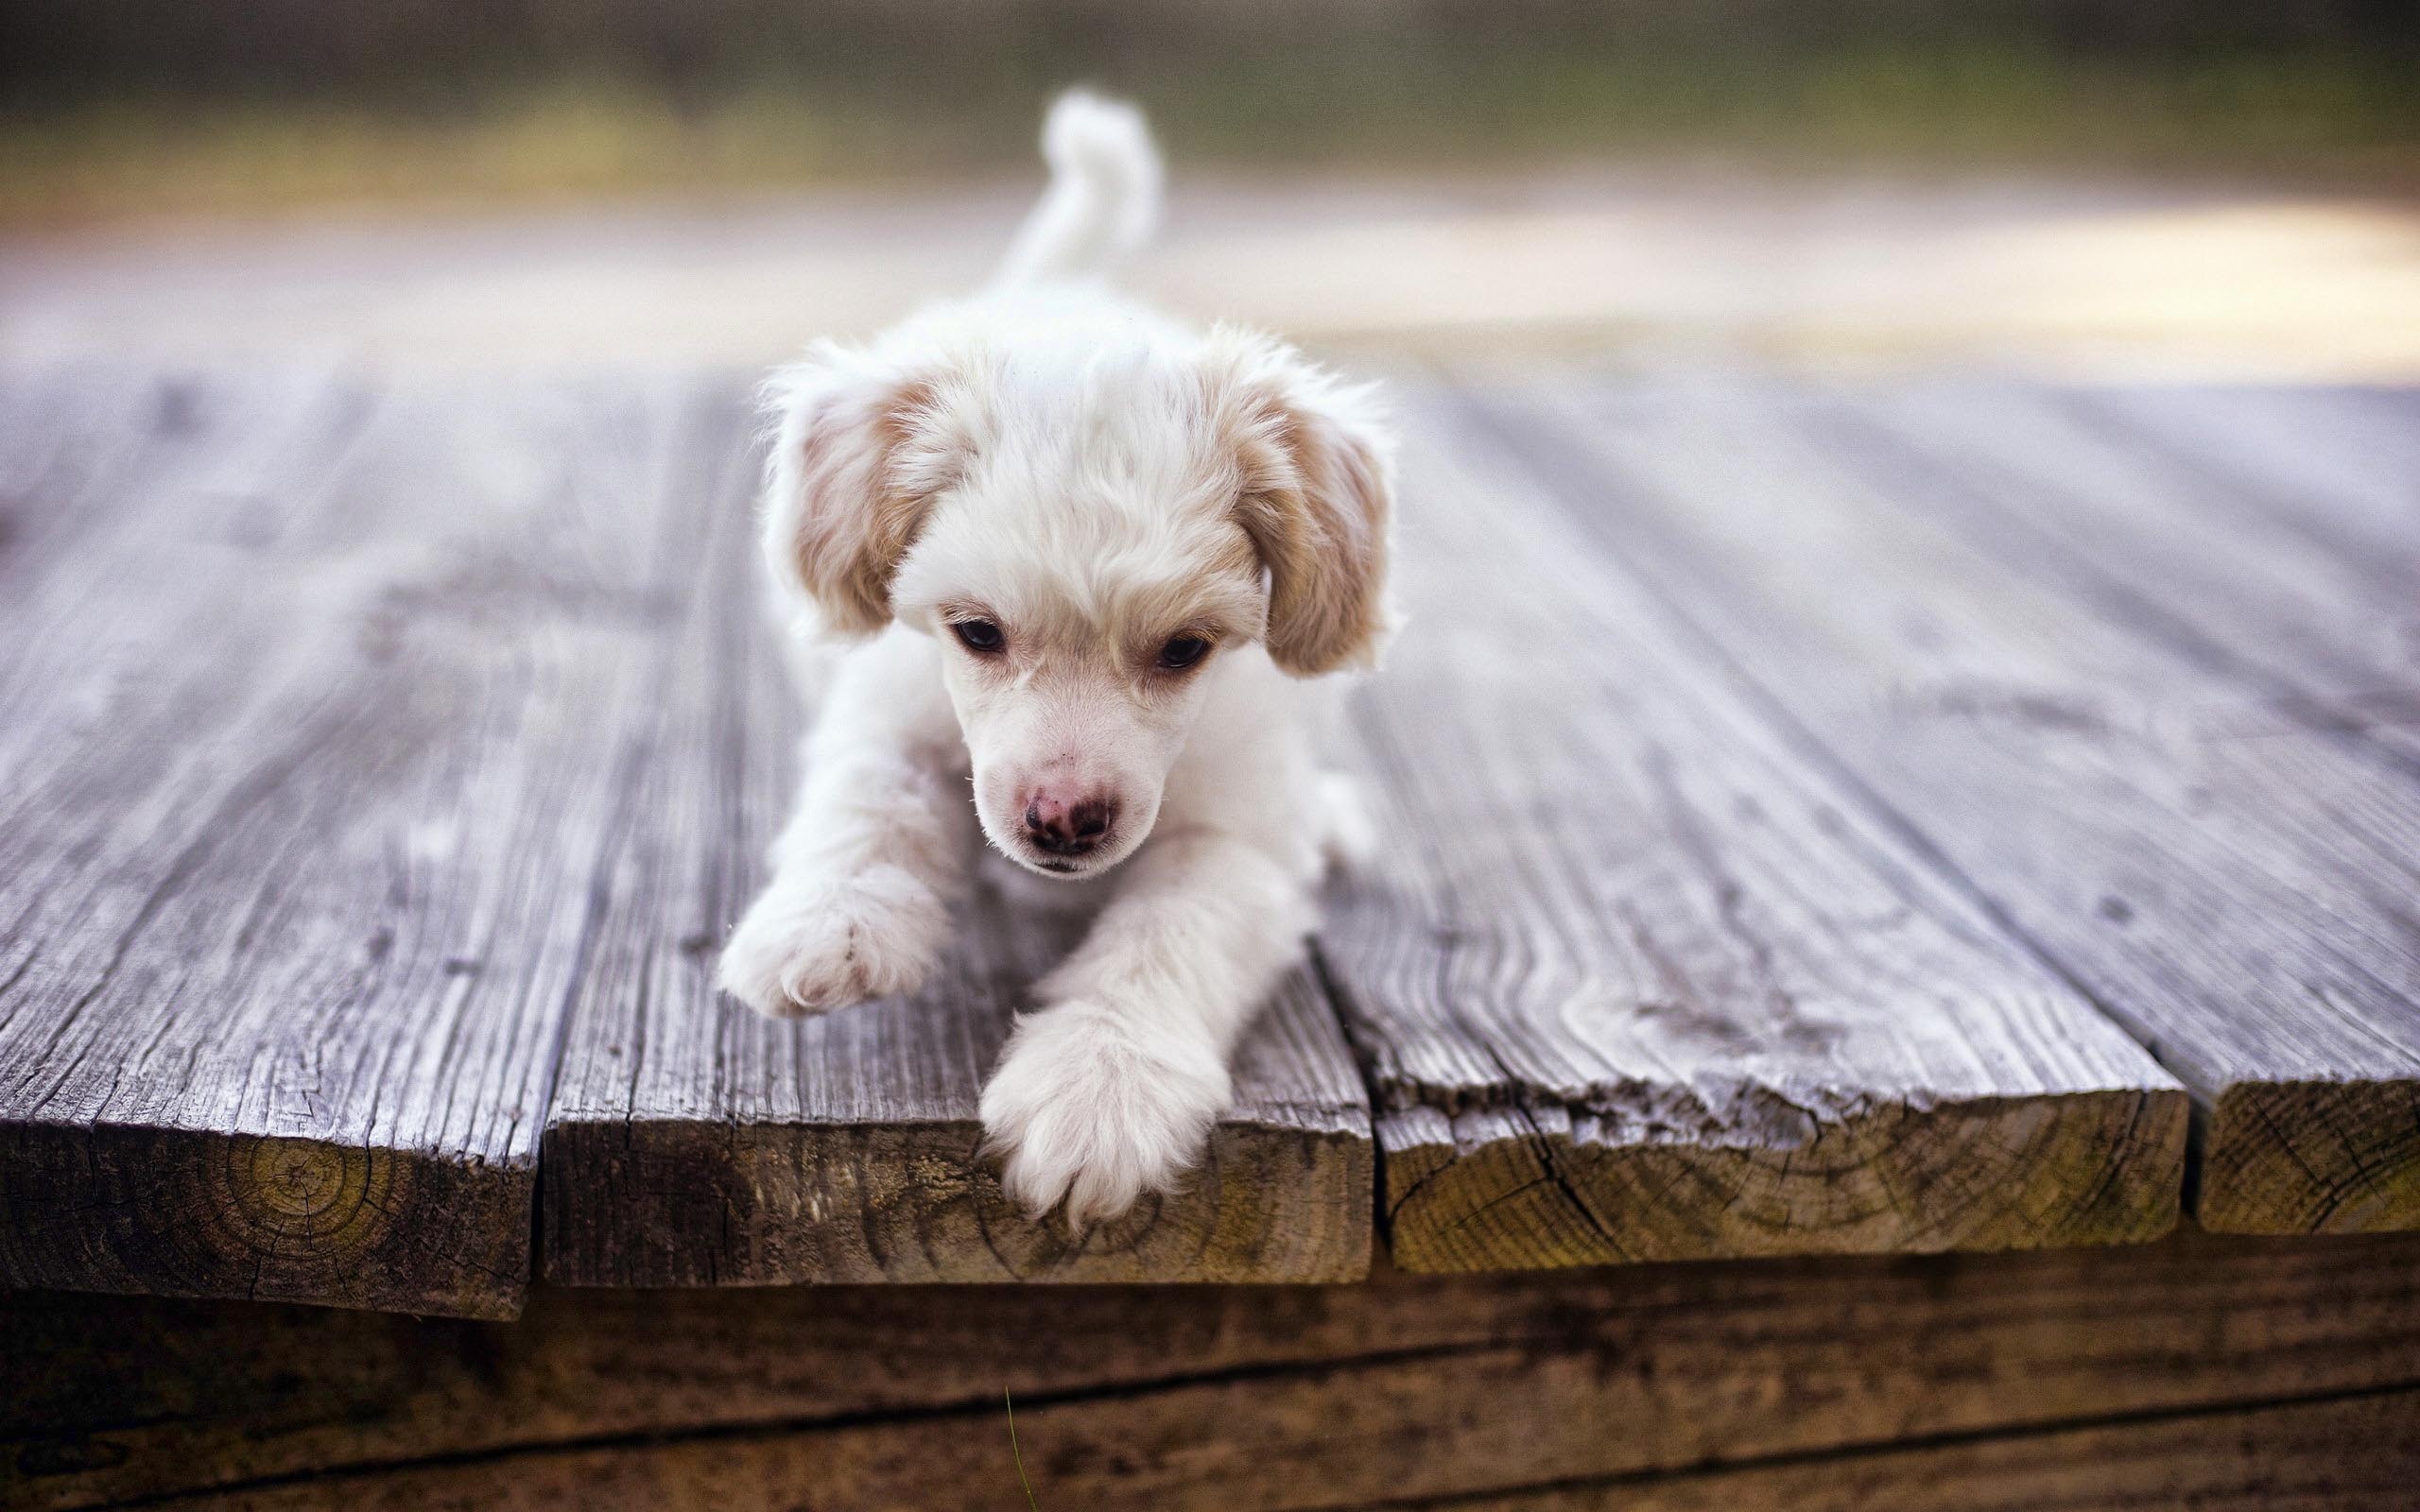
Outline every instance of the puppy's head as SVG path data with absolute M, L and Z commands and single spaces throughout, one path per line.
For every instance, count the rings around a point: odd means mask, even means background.
M 977 805 L 986 836 L 1006 855 L 1036 872 L 1066 878 L 1100 872 L 1131 854 L 1153 828 L 1167 774 L 1190 733 L 1209 684 L 1242 658 L 1264 653 L 1288 673 L 1306 677 L 1371 660 L 1386 631 L 1385 579 L 1391 490 L 1390 444 L 1367 391 L 1340 384 L 1274 340 L 1221 330 L 1174 340 L 1160 335 L 1051 355 L 967 345 L 891 352 L 826 347 L 776 379 L 770 399 L 779 425 L 768 470 L 765 546 L 778 580 L 810 599 L 828 628 L 871 634 L 894 619 L 941 640 L 947 687 L 972 760 Z

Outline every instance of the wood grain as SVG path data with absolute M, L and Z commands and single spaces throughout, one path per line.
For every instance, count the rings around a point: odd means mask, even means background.
M 1939 480 L 1910 472 L 1900 457 L 1843 442 L 1825 402 L 1773 383 L 1706 380 L 1608 388 L 1583 406 L 1539 393 L 1487 408 L 1501 445 L 1552 474 L 1567 506 L 1635 587 L 1668 603 L 1754 679 L 1772 712 L 1793 722 L 2067 976 L 2141 1039 L 2194 1092 L 2208 1120 L 2199 1201 L 2205 1225 L 2234 1230 L 2387 1229 L 2420 1226 L 2420 943 L 2410 903 L 2420 882 L 2420 792 L 2391 750 L 2177 647 L 2171 639 L 1978 545 L 1940 518 Z
M 717 523 L 632 747 L 631 822 L 618 828 L 596 891 L 594 920 L 544 1146 L 542 1220 L 546 1276 L 574 1284 L 674 1286 L 893 1280 L 1340 1280 L 1366 1273 L 1372 1243 L 1373 1149 L 1365 1091 L 1319 986 L 1306 970 L 1286 983 L 1238 1051 L 1235 1101 L 1187 1189 L 1082 1236 L 1028 1219 L 1004 1197 L 980 1148 L 977 1098 L 1031 982 L 1076 942 L 1075 920 L 1011 905 L 987 881 L 962 910 L 956 956 L 923 993 L 797 1023 L 764 1021 L 712 988 L 715 953 L 761 880 L 760 860 L 792 797 L 801 720 L 758 583 L 762 569 L 745 521 L 753 471 L 735 404 L 728 455 L 692 479 Z
M 2338 1512 L 2350 1508 L 2392 1509 L 2408 1505 L 2420 1475 L 2420 1388 L 2409 1387 L 2330 1400 L 2287 1402 L 2058 1430 L 1707 1471 L 1645 1484 L 1627 1478 L 1510 1494 L 1364 1503 L 1365 1512 L 1423 1507 L 1495 1512 L 1732 1512 L 1741 1508 L 1788 1508 L 1794 1512 L 2038 1512 L 2045 1507 L 2187 1507 L 2198 1512 Z
M 144 431 L 90 524 L 49 521 L 95 490 L 43 483 L 18 511 L 74 546 L 43 555 L 7 603 L 0 694 L 0 1263 L 4 1281 L 504 1315 L 517 1308 L 527 1275 L 536 1137 L 621 747 L 614 731 L 663 616 L 662 590 L 697 538 L 677 489 L 632 489 L 633 452 L 669 453 L 667 407 L 631 390 L 453 384 L 379 397 L 307 376 L 193 380 L 126 418 Z
M 1019 1440 L 1041 1505 L 1244 1509 L 1377 1505 L 1616 1478 L 1629 1494 L 1682 1494 L 1708 1477 L 1824 1466 L 1843 1485 L 1953 1446 L 2008 1466 L 2035 1445 L 2030 1473 L 2074 1485 L 2100 1461 L 2149 1502 L 2246 1470 L 2225 1440 L 2189 1431 L 2264 1404 L 2352 1399 L 2410 1386 L 2420 1356 L 2420 1241 L 2408 1237 L 2247 1241 L 2187 1233 L 2154 1246 L 1984 1256 L 1806 1260 L 1448 1279 L 1384 1273 L 1369 1284 L 1327 1287 L 831 1288 L 644 1293 L 540 1288 L 511 1327 L 256 1305 L 25 1296 L 0 1299 L 0 1355 L 12 1384 L 0 1450 L 0 1503 L 53 1510 L 167 1498 L 208 1507 L 909 1507 L 1022 1504 L 999 1403 L 1013 1392 Z M 2326 1439 L 2343 1487 L 2402 1468 L 2409 1438 L 2375 1418 Z M 1984 1480 L 1956 1456 L 1927 1462 L 1963 1493 Z
M 2370 591 L 2355 595 L 2359 616 L 2335 610 L 2332 659 L 2349 643 L 2387 671 L 2377 686 L 2358 687 L 2359 667 L 2332 700 L 2330 713 L 2343 724 L 2420 760 L 2420 397 L 2415 387 L 2266 388 L 2157 387 L 2086 390 L 2071 405 L 2118 436 L 2129 449 L 2175 471 L 2187 489 L 2229 506 L 2229 514 L 2265 514 L 2341 564 L 2352 564 Z
M 13 595 L 26 591 L 56 558 L 78 541 L 106 529 L 145 494 L 141 479 L 164 468 L 190 464 L 225 439 L 228 416 L 222 409 L 209 426 L 199 424 L 191 381 L 112 368 L 52 367 L 0 372 L 0 582 Z M 214 396 L 222 407 L 232 396 Z
M 1590 563 L 1591 547 L 1521 475 L 1417 440 L 1409 454 L 1400 581 L 1411 625 L 1367 690 L 1362 733 L 1389 847 L 1332 912 L 1321 947 L 1378 1093 L 1390 1246 L 1398 1263 L 1423 1270 L 1723 1256 L 2099 1243 L 2155 1238 L 2174 1221 L 2187 1115 L 2183 1090 L 2069 987 L 2040 967 L 1732 689 L 1727 669 L 1672 629 L 1651 603 Z M 1417 438 L 1451 429 L 1442 407 L 1410 405 L 1405 428 Z
M 2420 456 L 2379 455 L 2361 467 L 2369 429 L 2386 430 L 2391 409 L 2346 395 L 2322 406 L 2306 397 L 2288 410 L 2292 426 L 2263 428 L 2227 395 L 2178 388 L 2069 389 L 2009 381 L 1934 382 L 1828 393 L 1813 423 L 1922 489 L 1930 513 L 1987 551 L 2211 670 L 2334 730 L 2365 733 L 2420 774 Z M 2411 405 L 2405 424 L 2420 429 L 2420 404 Z
M 2261 514 L 2286 524 L 2342 560 L 2370 562 L 2388 573 L 2408 565 L 2420 522 L 2414 519 L 2415 476 L 2420 476 L 2420 387 L 2175 385 L 2082 387 L 2066 393 L 2066 408 L 2148 464 L 2171 472 L 2211 499 L 2215 518 L 2233 520 Z

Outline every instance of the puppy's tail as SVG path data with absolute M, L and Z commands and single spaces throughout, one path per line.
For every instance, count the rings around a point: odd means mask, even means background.
M 1147 243 L 1158 220 L 1162 163 L 1142 112 L 1136 107 L 1077 89 L 1063 94 L 1047 112 L 1041 146 L 1052 172 L 1047 189 L 1024 222 L 1006 255 L 997 281 L 1004 284 L 1099 276 L 1116 260 Z
M 1330 870 L 1350 871 L 1366 868 L 1375 857 L 1380 844 L 1377 822 L 1371 813 L 1359 782 L 1341 771 L 1320 773 L 1318 792 L 1322 823 L 1321 848 L 1322 860 Z

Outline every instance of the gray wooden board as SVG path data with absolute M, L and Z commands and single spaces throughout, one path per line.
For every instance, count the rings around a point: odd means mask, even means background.
M 1480 430 L 1553 478 L 1562 498 L 1639 591 L 1669 604 L 1754 679 L 1772 710 L 1792 722 L 2187 1082 L 2208 1115 L 2199 1209 L 2206 1225 L 2250 1232 L 2420 1226 L 2420 789 L 2391 753 L 2108 613 L 2108 604 L 2065 593 L 1945 526 L 1925 480 L 1825 428 L 1826 405 L 1784 384 L 1711 380 L 1610 386 L 1584 404 L 1536 390 L 1479 405 Z
M 2066 393 L 2067 406 L 2081 417 L 2100 419 L 2122 431 L 2133 445 L 2209 488 L 2217 503 L 2266 511 L 2344 558 L 2378 558 L 2409 567 L 2420 536 L 2420 387 L 2290 387 L 2227 385 L 2097 386 Z
M 0 592 L 13 597 L 26 592 L 52 560 L 77 540 L 104 526 L 140 490 L 130 484 L 136 468 L 169 466 L 191 421 L 190 386 L 120 370 L 53 368 L 12 371 L 0 384 Z
M 966 903 L 955 957 L 923 993 L 796 1023 L 766 1021 L 712 989 L 715 953 L 762 877 L 761 858 L 791 799 L 801 722 L 763 597 L 747 513 L 754 474 L 735 393 L 725 441 L 688 481 L 714 532 L 633 748 L 631 810 L 598 877 L 594 927 L 545 1136 L 541 1210 L 545 1275 L 573 1284 L 695 1285 L 809 1281 L 1139 1280 L 1338 1280 L 1363 1275 L 1370 1261 L 1374 1154 L 1365 1091 L 1322 994 L 1307 969 L 1291 977 L 1240 1047 L 1234 1108 L 1216 1128 L 1205 1163 L 1178 1196 L 1148 1198 L 1129 1216 L 1077 1238 L 1059 1220 L 1037 1225 L 1009 1204 L 978 1151 L 977 1092 L 1034 978 L 1074 942 L 1068 921 L 1008 905 L 987 883 Z
M 2187 1110 L 2184 1091 L 2125 1035 L 2010 939 L 1733 688 L 1731 674 L 1616 574 L 1516 469 L 1456 458 L 1444 405 L 1410 404 L 1399 578 L 1409 625 L 1362 695 L 1360 730 L 1388 847 L 1334 908 L 1321 949 L 1378 1093 L 1391 1248 L 1399 1264 L 1432 1269 L 1834 1251 L 1993 1247 L 2151 1239 L 2176 1217 Z
M 2354 563 L 2381 596 L 2366 598 L 2360 644 L 2376 648 L 2387 669 L 2401 668 L 2391 683 L 2364 689 L 2349 683 L 2334 699 L 2336 712 L 2377 739 L 2420 755 L 2420 387 L 2256 387 L 2202 385 L 2096 388 L 2074 395 L 2069 408 L 2121 433 L 2130 446 L 2175 468 L 2193 487 L 2242 512 L 2263 511 L 2341 562 Z
M 2420 772 L 2420 458 L 2397 476 L 2346 466 L 2370 405 L 2344 397 L 2329 407 L 2296 406 L 2292 425 L 2257 426 L 2239 403 L 2210 416 L 2205 396 L 2173 389 L 2078 390 L 2001 380 L 1885 384 L 1828 394 L 1816 421 L 1841 449 L 1863 449 L 1922 493 L 1933 517 L 1964 531 L 1984 549 L 2171 646 L 2187 659 L 2395 750 Z M 2173 439 L 2131 418 L 2137 408 L 2163 418 L 2204 417 Z
M 9 1283 L 263 1297 L 488 1315 L 515 1312 L 526 1284 L 538 1128 L 623 746 L 617 733 L 697 534 L 677 466 L 659 490 L 632 485 L 635 464 L 669 451 L 667 397 L 621 388 L 451 382 L 388 395 L 275 375 L 195 381 L 124 418 L 148 434 L 102 500 L 40 484 L 25 513 L 96 508 L 72 550 L 46 554 L 0 613 L 0 1280 Z

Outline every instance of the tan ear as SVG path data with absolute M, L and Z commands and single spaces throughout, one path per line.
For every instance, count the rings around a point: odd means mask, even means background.
M 813 599 L 829 628 L 847 634 L 871 634 L 890 621 L 890 583 L 939 493 L 950 484 L 959 454 L 951 439 L 942 384 L 934 377 L 899 374 L 849 349 L 827 345 L 775 376 L 766 389 L 766 407 L 776 427 L 767 461 L 762 514 L 763 548 L 777 580 Z
M 1255 346 L 1248 370 L 1229 395 L 1230 436 L 1242 470 L 1235 518 L 1250 537 L 1270 575 L 1270 597 L 1266 644 L 1271 658 L 1285 670 L 1305 677 L 1373 662 L 1392 625 L 1386 591 L 1392 519 L 1392 442 L 1370 391 L 1340 385 L 1273 342 Z

